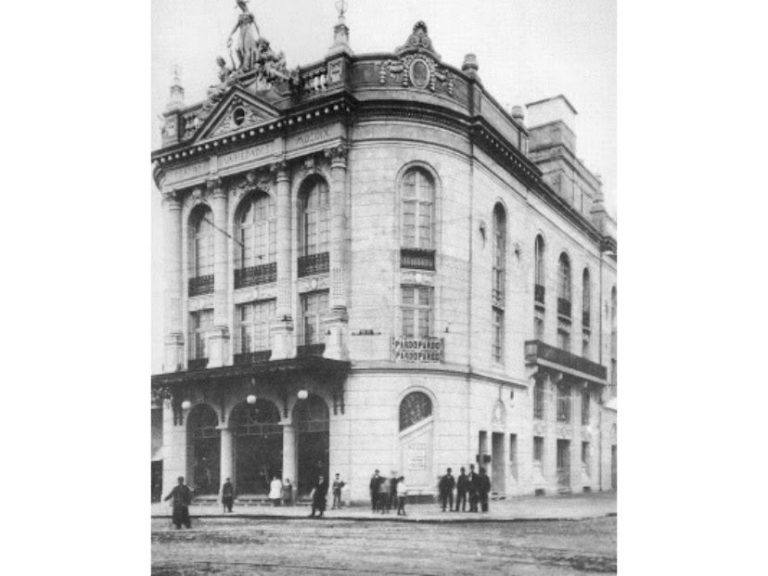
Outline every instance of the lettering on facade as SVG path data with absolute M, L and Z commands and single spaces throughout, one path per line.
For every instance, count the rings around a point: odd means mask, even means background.
M 296 144 L 299 146 L 305 146 L 311 144 L 330 138 L 330 132 L 329 128 L 323 128 L 316 130 L 312 131 L 296 136 Z
M 256 146 L 219 156 L 218 161 L 219 168 L 223 168 L 243 163 L 270 155 L 272 152 L 272 142 L 257 146 Z
M 209 161 L 205 160 L 197 163 L 175 169 L 169 171 L 164 182 L 167 184 L 175 183 L 202 175 L 207 174 L 209 170 Z
M 427 448 L 425 443 L 413 443 L 408 446 L 406 453 L 406 465 L 409 472 L 420 471 L 426 470 L 427 452 Z
M 442 338 L 434 338 L 430 337 L 417 339 L 404 337 L 396 338 L 393 337 L 391 346 L 392 352 L 392 357 L 394 361 L 429 363 L 430 362 L 442 362 L 443 358 L 444 342 Z

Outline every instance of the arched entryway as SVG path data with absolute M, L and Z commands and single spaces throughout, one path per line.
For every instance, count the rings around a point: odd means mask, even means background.
M 238 494 L 266 494 L 269 490 L 269 483 L 274 476 L 282 478 L 283 438 L 279 411 L 276 405 L 268 400 L 259 399 L 252 405 L 245 403 L 240 404 L 233 410 L 230 421 L 234 435 L 234 452 L 235 488 Z
M 298 493 L 302 495 L 310 492 L 317 478 L 322 473 L 327 480 L 329 476 L 329 410 L 324 400 L 317 395 L 309 395 L 307 399 L 299 401 L 293 410 L 293 420 L 295 424 L 297 437 L 298 487 Z
M 189 452 L 187 480 L 191 485 L 197 495 L 204 495 L 217 494 L 219 486 L 220 452 L 220 431 L 218 427 L 218 418 L 214 409 L 205 404 L 201 404 L 192 409 L 187 419 L 188 427 L 188 448 Z

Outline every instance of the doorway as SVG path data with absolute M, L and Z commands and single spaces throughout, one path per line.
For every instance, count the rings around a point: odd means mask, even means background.
M 306 400 L 299 401 L 294 409 L 293 420 L 296 426 L 297 438 L 297 493 L 301 496 L 309 494 L 319 475 L 323 475 L 328 482 L 329 476 L 329 410 L 324 400 L 318 396 L 310 394 Z
M 269 493 L 269 482 L 276 476 L 282 478 L 283 437 L 279 411 L 275 403 L 259 398 L 254 405 L 243 403 L 234 408 L 231 418 L 234 435 L 234 464 L 235 490 L 240 494 L 256 495 Z
M 504 433 L 492 432 L 492 438 L 491 479 L 491 491 L 497 493 L 505 493 L 505 466 L 506 466 L 504 450 Z
M 557 439 L 557 476 L 558 488 L 562 490 L 566 490 L 570 488 L 570 440 Z
M 220 448 L 220 431 L 218 427 L 218 417 L 213 409 L 209 405 L 201 404 L 193 409 L 188 418 L 189 460 L 188 482 L 191 478 L 191 486 L 197 495 L 206 495 L 217 494 L 219 490 Z
M 613 445 L 611 449 L 611 486 L 613 490 L 617 490 L 617 446 Z

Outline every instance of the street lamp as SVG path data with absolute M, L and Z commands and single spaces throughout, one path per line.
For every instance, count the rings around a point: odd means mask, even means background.
M 246 397 L 246 401 L 249 405 L 253 405 L 256 403 L 257 399 L 256 395 L 252 394 L 250 394 Z
M 184 400 L 181 404 L 181 408 L 184 410 L 189 410 L 191 407 L 191 402 L 188 400 Z
M 306 400 L 308 397 L 308 391 L 304 389 L 300 390 L 299 390 L 297 395 L 299 400 Z

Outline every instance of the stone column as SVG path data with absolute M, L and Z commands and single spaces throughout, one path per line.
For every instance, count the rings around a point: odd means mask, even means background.
M 165 211 L 165 260 L 164 265 L 166 274 L 165 285 L 164 368 L 164 372 L 173 372 L 183 368 L 184 338 L 182 330 L 182 291 L 181 208 L 180 195 L 174 191 L 167 191 L 162 194 Z
M 292 213 L 289 169 L 287 162 L 281 161 L 274 164 L 272 168 L 275 177 L 277 200 L 277 291 L 276 316 L 271 325 L 272 343 L 271 360 L 291 358 L 295 356 L 294 327 L 292 315 L 292 264 L 293 256 L 292 252 L 291 219 Z
M 214 248 L 214 312 L 213 327 L 209 334 L 209 368 L 225 366 L 229 361 L 229 320 L 230 313 L 228 302 L 229 271 L 228 266 L 228 240 L 225 232 L 227 228 L 228 196 L 220 178 L 215 178 L 207 182 L 208 193 L 212 195 Z
M 580 493 L 584 485 L 582 474 L 581 445 L 582 441 L 581 408 L 581 386 L 573 384 L 570 388 L 570 392 L 572 411 L 572 418 L 571 422 L 572 426 L 571 456 L 571 473 L 570 482 L 571 490 L 575 493 Z
M 186 411 L 182 413 L 178 407 L 174 410 L 171 400 L 165 400 L 163 407 L 163 498 L 167 495 L 177 483 L 177 477 L 182 476 L 187 477 L 187 442 Z
M 223 425 L 219 427 L 220 433 L 220 483 L 223 484 L 228 477 L 234 481 L 233 452 L 233 434 L 228 425 Z
M 347 275 L 347 218 L 346 214 L 347 194 L 347 149 L 344 143 L 325 151 L 331 162 L 331 178 L 330 195 L 331 211 L 330 234 L 330 283 L 329 314 L 324 323 L 327 331 L 325 357 L 340 360 L 347 360 L 349 356 L 347 343 L 348 337 L 348 321 L 347 304 L 348 300 Z
M 283 480 L 287 478 L 290 479 L 295 491 L 298 489 L 298 485 L 296 473 L 297 471 L 296 430 L 293 422 L 282 422 L 283 430 Z

